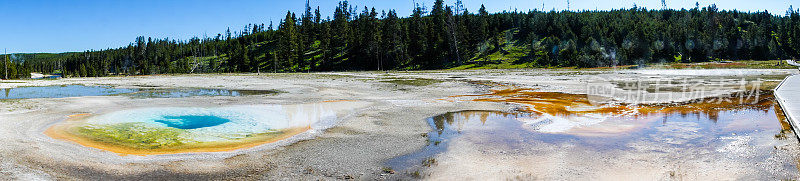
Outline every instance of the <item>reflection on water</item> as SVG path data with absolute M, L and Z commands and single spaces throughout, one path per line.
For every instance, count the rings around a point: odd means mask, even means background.
M 61 98 L 72 97 L 95 96 L 118 95 L 125 95 L 136 98 L 177 98 L 201 96 L 231 96 L 270 95 L 277 94 L 279 91 L 269 90 L 236 90 L 214 89 L 201 89 L 197 88 L 189 89 L 133 89 L 115 88 L 107 86 L 95 86 L 73 85 L 63 85 L 61 86 L 25 87 L 11 88 L 3 89 L 3 95 L 0 99 L 23 99 L 46 98 Z
M 538 116 L 524 119 L 528 126 L 540 132 L 557 133 L 592 125 L 603 124 L 611 126 L 603 130 L 596 129 L 585 133 L 600 135 L 608 133 L 613 135 L 627 130 L 641 127 L 640 121 L 629 121 L 631 117 L 635 120 L 642 116 L 665 114 L 690 114 L 700 112 L 708 116 L 712 120 L 716 120 L 720 111 L 745 108 L 756 108 L 763 109 L 771 107 L 773 98 L 771 94 L 744 97 L 700 99 L 688 103 L 652 104 L 637 105 L 617 103 L 606 103 L 600 104 L 590 101 L 589 96 L 582 94 L 571 94 L 555 92 L 537 92 L 533 89 L 516 89 L 493 90 L 490 94 L 458 96 L 462 97 L 471 96 L 476 97 L 473 101 L 512 103 L 524 105 L 524 111 Z
M 463 111 L 459 112 L 452 112 L 432 117 L 427 120 L 434 130 L 426 134 L 427 144 L 421 151 L 391 159 L 385 164 L 396 170 L 407 170 L 422 165 L 423 161 L 447 150 L 448 142 L 462 134 L 470 134 L 475 131 L 480 130 L 492 130 L 495 132 L 507 132 L 509 133 L 522 131 L 521 127 L 521 122 L 515 120 L 516 118 L 525 117 L 526 114 L 521 114 L 507 113 L 496 111 Z
M 540 150 L 550 150 L 537 146 L 544 145 L 556 146 L 556 149 L 572 149 L 577 146 L 599 155 L 612 151 L 636 150 L 645 153 L 651 152 L 684 155 L 683 150 L 705 150 L 703 157 L 731 157 L 730 152 L 753 154 L 747 156 L 733 157 L 736 163 L 756 164 L 773 155 L 776 146 L 786 144 L 785 134 L 789 129 L 787 123 L 780 118 L 771 96 L 765 95 L 754 101 L 750 100 L 736 103 L 699 101 L 694 103 L 653 105 L 592 105 L 585 101 L 585 96 L 559 93 L 541 93 L 529 92 L 518 94 L 513 91 L 504 91 L 502 96 L 476 99 L 477 101 L 510 102 L 527 105 L 529 109 L 518 113 L 509 113 L 493 111 L 470 111 L 452 112 L 429 118 L 428 122 L 433 129 L 427 136 L 429 144 L 420 151 L 389 160 L 386 165 L 398 170 L 411 170 L 421 168 L 426 159 L 449 152 L 452 143 L 456 141 L 479 145 L 477 148 L 499 148 L 506 151 L 525 150 L 536 153 Z M 794 173 L 798 170 L 786 170 Z

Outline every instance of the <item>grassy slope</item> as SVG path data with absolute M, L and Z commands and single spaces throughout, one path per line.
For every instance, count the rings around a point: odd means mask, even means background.
M 495 47 L 490 43 L 485 43 L 484 46 L 486 50 L 472 58 L 464 65 L 452 68 L 454 70 L 477 69 L 510 69 L 533 68 L 536 66 L 531 63 L 516 64 L 515 62 L 527 56 L 530 52 L 530 44 L 521 42 L 517 39 L 513 38 L 517 30 L 509 30 L 502 33 L 507 36 L 501 36 L 501 42 L 503 42 L 500 47 Z

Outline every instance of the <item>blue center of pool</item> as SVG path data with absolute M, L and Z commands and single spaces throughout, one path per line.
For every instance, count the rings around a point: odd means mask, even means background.
M 186 116 L 163 116 L 163 119 L 155 120 L 155 122 L 166 124 L 169 127 L 181 129 L 195 129 L 220 125 L 229 122 L 231 120 L 215 116 L 198 116 L 188 115 Z

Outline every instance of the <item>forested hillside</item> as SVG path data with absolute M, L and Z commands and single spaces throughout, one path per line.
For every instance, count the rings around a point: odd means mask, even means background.
M 396 10 L 377 10 L 373 8 L 353 6 L 346 1 L 341 1 L 332 16 L 321 15 L 319 9 L 307 5 L 306 11 L 299 14 L 288 12 L 284 20 L 275 24 L 250 24 L 237 31 L 228 30 L 213 37 L 193 38 L 189 40 L 161 39 L 138 37 L 128 46 L 111 49 L 59 54 L 33 54 L 12 59 L 10 77 L 24 77 L 29 72 L 62 72 L 68 76 L 140 75 L 174 73 L 261 72 L 295 72 L 318 71 L 439 69 L 456 67 L 468 64 L 488 64 L 506 62 L 534 67 L 591 67 L 668 62 L 699 62 L 713 60 L 759 60 L 799 58 L 800 51 L 800 12 L 791 8 L 780 16 L 765 12 L 720 11 L 715 5 L 678 10 L 652 10 L 637 8 L 603 11 L 541 11 L 488 13 L 484 7 L 474 12 L 463 8 L 461 1 L 449 6 L 438 0 L 430 8 L 417 6 L 410 17 L 398 17 Z

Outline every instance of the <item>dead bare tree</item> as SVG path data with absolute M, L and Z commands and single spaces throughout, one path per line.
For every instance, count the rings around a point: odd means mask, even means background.
M 451 36 L 452 41 L 451 48 L 453 52 L 454 50 L 457 61 L 457 64 L 460 65 L 462 64 L 461 57 L 458 49 L 459 45 L 458 44 L 457 31 L 455 26 L 455 22 L 452 15 L 448 15 L 448 22 L 446 23 L 448 26 L 449 32 Z

